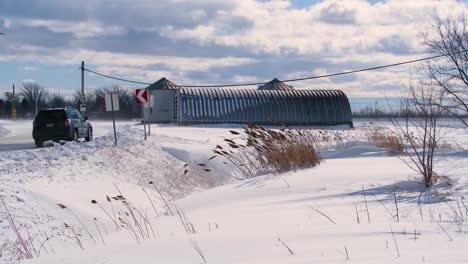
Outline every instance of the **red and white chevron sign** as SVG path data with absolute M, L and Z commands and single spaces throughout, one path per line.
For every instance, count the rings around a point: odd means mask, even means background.
M 136 103 L 140 104 L 149 102 L 148 101 L 148 94 L 146 89 L 136 89 Z

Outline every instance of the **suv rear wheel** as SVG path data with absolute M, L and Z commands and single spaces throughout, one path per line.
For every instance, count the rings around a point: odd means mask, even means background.
M 73 132 L 73 141 L 78 142 L 79 137 L 78 136 L 78 131 L 75 129 Z
M 88 129 L 88 135 L 89 136 L 85 137 L 85 141 L 89 142 L 90 141 L 92 140 L 93 136 L 93 131 L 91 127 Z
M 35 141 L 34 139 L 36 147 L 41 148 L 39 147 L 43 147 L 44 142 L 43 141 L 39 139 L 35 139 Z

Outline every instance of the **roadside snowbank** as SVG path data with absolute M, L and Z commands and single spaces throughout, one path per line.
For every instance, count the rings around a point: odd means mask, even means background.
M 140 206 L 147 208 L 151 206 L 141 187 L 146 188 L 158 208 L 162 208 L 163 203 L 158 194 L 148 183 L 152 180 L 167 199 L 173 200 L 200 188 L 209 188 L 215 186 L 214 182 L 220 184 L 221 180 L 214 180 L 209 177 L 204 178 L 190 173 L 183 174 L 184 163 L 162 149 L 156 137 L 151 137 L 146 141 L 142 141 L 142 132 L 140 126 L 123 126 L 118 131 L 118 146 L 115 148 L 113 135 L 98 137 L 92 142 L 68 142 L 63 145 L 57 144 L 44 148 L 18 151 L 0 152 L 0 194 L 4 199 L 10 211 L 14 212 L 14 217 L 22 232 L 25 232 L 24 226 L 28 226 L 30 233 L 42 238 L 47 237 L 57 238 L 69 246 L 73 246 L 73 242 L 63 237 L 65 223 L 77 223 L 70 215 L 56 205 L 63 204 L 70 208 L 88 224 L 93 226 L 92 217 L 103 219 L 103 223 L 109 223 L 99 208 L 90 204 L 91 199 L 105 200 L 106 195 L 113 196 L 118 194 L 116 186 L 132 199 Z M 7 231 L 0 236 L 2 241 L 7 237 L 14 240 L 13 234 L 6 219 L 4 208 L 0 212 L 0 229 Z

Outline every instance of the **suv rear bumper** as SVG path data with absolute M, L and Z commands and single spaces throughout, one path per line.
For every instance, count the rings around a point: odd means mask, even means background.
M 69 129 L 66 129 L 62 135 L 58 134 L 52 135 L 50 135 L 50 133 L 40 131 L 40 128 L 39 130 L 33 129 L 33 133 L 32 135 L 34 140 L 48 141 L 49 140 L 55 141 L 64 140 L 73 140 L 73 130 L 68 128 Z

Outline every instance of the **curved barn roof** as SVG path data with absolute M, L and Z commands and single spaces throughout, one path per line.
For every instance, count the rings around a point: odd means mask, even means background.
M 269 82 L 259 87 L 258 90 L 289 90 L 293 89 L 292 87 L 281 81 L 276 78 Z
M 180 124 L 213 123 L 247 123 L 301 125 L 332 125 L 347 124 L 352 125 L 352 117 L 350 105 L 347 97 L 341 90 L 304 90 L 286 89 L 258 90 L 248 89 L 193 89 L 181 88 L 178 92 L 178 114 L 177 119 Z
M 165 78 L 165 77 L 162 78 L 149 86 L 145 89 L 152 90 L 177 90 L 181 88 L 181 87 Z

